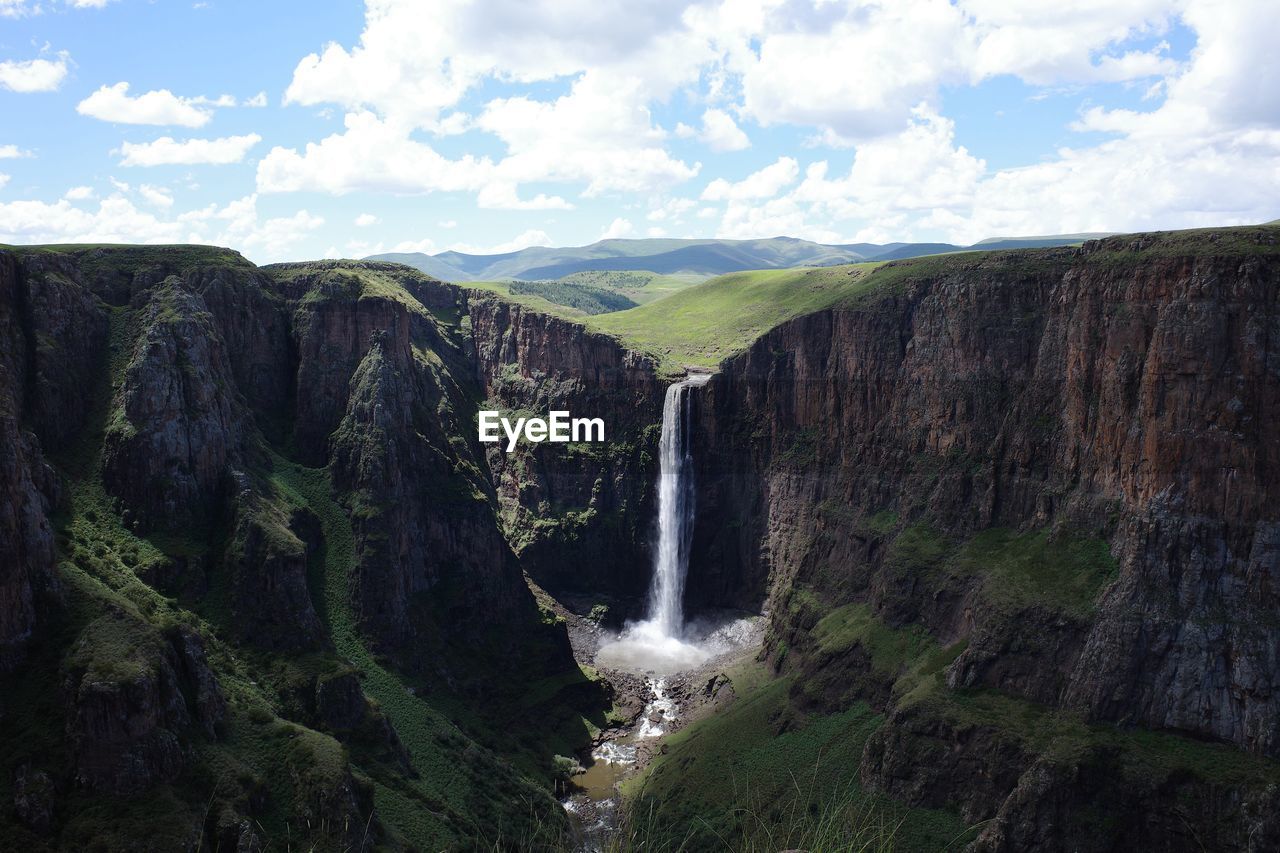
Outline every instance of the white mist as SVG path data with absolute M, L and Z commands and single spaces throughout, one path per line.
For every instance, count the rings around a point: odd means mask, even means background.
M 692 390 L 707 383 L 710 374 L 695 374 L 668 387 L 664 401 L 662 429 L 659 446 L 658 515 L 658 537 L 654 557 L 654 572 L 649 594 L 647 619 L 629 626 L 617 640 L 601 647 L 597 655 L 599 662 L 617 668 L 667 674 L 696 666 L 709 656 L 706 650 L 686 641 L 682 604 L 695 509 L 690 433 L 692 425 L 692 408 L 688 403 Z

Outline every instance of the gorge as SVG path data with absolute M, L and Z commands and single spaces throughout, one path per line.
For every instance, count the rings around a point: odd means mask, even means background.
M 645 724 L 625 670 L 656 672 L 651 659 L 609 667 L 608 639 L 675 648 L 668 698 L 682 703 L 680 723 L 622 787 L 623 806 L 694 850 L 724 839 L 759 850 L 758 825 L 793 814 L 885 816 L 899 849 L 1047 850 L 1271 849 L 1280 844 L 1277 579 L 1280 575 L 1280 226 L 1115 236 L 1072 247 L 976 253 L 788 273 L 802 307 L 763 326 L 697 328 L 661 347 L 627 333 L 625 311 L 598 322 L 555 315 L 391 263 L 334 261 L 255 267 L 233 252 L 199 246 L 0 248 L 0 743 L 0 848 L 273 849 L 557 849 L 572 845 L 572 824 L 555 798 L 557 757 L 585 759 L 615 732 Z M 490 444 L 477 440 L 478 412 L 586 412 L 610 425 L 607 442 Z M 713 614 L 765 614 L 763 649 L 690 683 L 674 676 L 708 656 L 684 622 Z M 681 304 L 724 291 L 735 279 L 690 287 Z M 697 351 L 715 370 L 691 372 L 683 354 Z

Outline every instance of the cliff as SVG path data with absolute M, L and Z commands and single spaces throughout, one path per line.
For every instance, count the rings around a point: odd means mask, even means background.
M 536 581 L 552 593 L 594 597 L 601 601 L 618 599 L 624 610 L 634 610 L 649 583 L 656 453 L 665 384 L 659 379 L 654 358 L 627 349 L 612 337 L 584 330 L 576 323 L 542 314 L 480 292 L 464 291 L 476 364 L 486 407 L 513 414 L 566 410 L 573 416 L 603 419 L 607 438 L 603 444 L 520 444 L 513 453 L 494 443 L 486 446 L 486 459 L 500 506 L 504 530 Z
M 876 273 L 876 286 L 831 309 L 791 320 L 727 363 L 703 393 L 698 447 L 699 513 L 688 595 L 694 604 L 769 604 L 768 652 L 777 670 L 796 674 L 795 704 L 830 711 L 862 699 L 889 716 L 862 756 L 862 781 L 913 804 L 961 809 L 967 823 L 992 820 L 976 845 L 984 849 L 1112 849 L 1123 841 L 1174 849 L 1192 846 L 1172 802 L 1181 796 L 1201 810 L 1200 838 L 1226 847 L 1276 830 L 1258 815 L 1276 765 L 1261 760 L 1227 782 L 1213 770 L 1217 741 L 1268 759 L 1280 752 L 1275 676 L 1280 629 L 1275 625 L 1280 417 L 1280 252 L 1276 228 L 1091 240 L 1080 249 L 964 255 L 891 265 Z M 1144 775 L 1131 766 L 1154 758 L 1145 730 L 1188 744 L 1186 761 Z M 1136 822 L 1122 837 L 1084 824 L 1088 810 Z M 1131 764 L 1118 788 L 1084 783 L 1116 761 Z M 1055 730 L 1048 721 L 1055 712 L 1081 720 Z M 1044 719 L 1029 733 L 1021 718 Z
M 396 265 L 322 263 L 257 269 L 232 252 L 200 246 L 0 250 L 0 431 L 4 437 L 0 476 L 0 799 L 14 806 L 0 822 L 0 847 L 105 845 L 113 849 L 265 848 L 286 837 L 315 849 L 438 846 L 518 835 L 534 820 L 553 826 L 564 817 L 549 794 L 552 751 L 578 745 L 529 726 L 530 717 L 582 730 L 607 708 L 602 689 L 576 668 L 563 626 L 538 608 L 503 532 L 492 478 L 473 435 L 481 372 L 454 291 Z M 481 710 L 457 720 L 456 702 L 465 695 Z M 127 807 L 103 813 L 101 797 L 115 797 Z

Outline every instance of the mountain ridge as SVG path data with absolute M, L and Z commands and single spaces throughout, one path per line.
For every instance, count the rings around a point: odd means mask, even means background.
M 933 254 L 1003 248 L 1043 248 L 1070 245 L 1106 234 L 1094 233 L 1047 236 L 991 238 L 966 246 L 947 243 L 866 243 L 826 244 L 785 236 L 749 240 L 652 238 L 609 239 L 578 247 L 530 247 L 512 252 L 478 255 L 450 250 L 430 255 L 423 253 L 381 253 L 368 256 L 363 260 L 400 262 L 445 281 L 539 280 L 558 279 L 578 272 L 640 270 L 664 274 L 697 274 L 710 276 L 755 269 L 778 269 L 808 266 L 827 266 L 876 260 L 899 260 Z

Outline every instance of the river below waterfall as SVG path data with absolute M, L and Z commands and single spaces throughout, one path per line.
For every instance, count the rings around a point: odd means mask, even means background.
M 762 631 L 762 617 L 732 614 L 685 620 L 683 601 L 696 507 L 692 434 L 696 393 L 711 378 L 706 374 L 693 374 L 666 389 L 658 453 L 657 512 L 652 574 L 645 619 L 627 623 L 619 633 L 587 630 L 595 642 L 585 649 L 581 637 L 573 644 L 581 662 L 593 664 L 613 685 L 619 706 L 633 711 L 626 726 L 603 732 L 584 762 L 585 770 L 573 779 L 574 793 L 564 801 L 565 808 L 580 819 L 583 851 L 599 850 L 621 820 L 620 784 L 627 776 L 642 769 L 666 736 L 732 697 L 733 687 L 723 670 L 729 664 L 759 649 Z
M 617 643 L 618 634 L 581 623 L 571 628 L 576 653 L 582 663 L 592 665 L 615 687 L 619 706 L 632 708 L 628 724 L 602 732 L 588 756 L 578 756 L 586 769 L 571 780 L 572 790 L 562 803 L 577 820 L 581 831 L 581 852 L 600 850 L 618 825 L 621 818 L 620 783 L 644 768 L 652 757 L 662 750 L 663 738 L 712 712 L 732 696 L 732 687 L 722 673 L 743 658 L 758 655 L 763 636 L 764 617 L 727 613 L 701 617 L 688 623 L 686 636 L 703 651 L 700 660 L 689 668 L 656 672 L 642 657 L 620 661 L 599 655 Z

